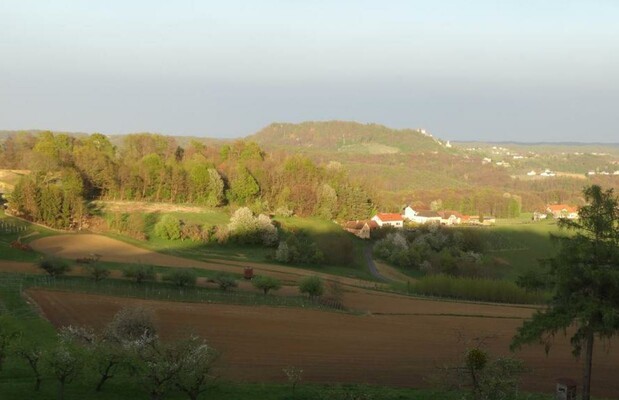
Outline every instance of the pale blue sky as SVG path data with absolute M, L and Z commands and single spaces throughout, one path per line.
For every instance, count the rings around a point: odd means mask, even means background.
M 113 133 L 144 131 L 217 137 L 238 137 L 253 133 L 271 122 L 338 119 L 381 123 L 395 128 L 422 127 L 444 139 L 619 142 L 619 0 L 550 1 L 334 1 L 267 0 L 245 1 L 171 1 L 3 0 L 0 4 L 0 129 L 45 129 Z

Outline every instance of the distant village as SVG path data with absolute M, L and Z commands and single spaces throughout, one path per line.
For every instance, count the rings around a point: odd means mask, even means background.
M 496 224 L 496 218 L 492 216 L 483 216 L 479 215 L 471 216 L 452 210 L 436 211 L 424 209 L 415 209 L 410 206 L 406 206 L 401 213 L 378 213 L 369 220 L 365 220 L 349 221 L 344 224 L 344 229 L 362 239 L 370 239 L 373 230 L 386 227 L 401 229 L 417 225 L 430 225 L 453 226 L 467 225 L 470 226 L 488 226 Z M 547 205 L 545 212 L 534 212 L 531 219 L 534 221 L 544 220 L 548 218 L 574 220 L 579 218 L 578 207 L 564 204 L 556 204 L 552 205 Z
M 486 149 L 479 147 L 471 147 L 463 149 L 466 151 L 486 154 L 490 150 L 489 156 L 484 156 L 481 160 L 482 165 L 493 164 L 497 166 L 508 168 L 514 167 L 511 162 L 518 164 L 519 161 L 540 158 L 541 155 L 532 151 L 522 154 L 512 151 L 507 148 L 494 145 L 491 149 Z M 596 175 L 611 176 L 615 176 L 619 177 L 619 170 L 612 167 L 606 166 L 587 171 L 585 175 L 591 177 Z M 533 169 L 526 172 L 526 176 L 531 177 L 539 177 L 546 178 L 559 176 L 560 174 L 548 168 L 537 169 Z M 589 153 L 577 152 L 570 153 L 562 152 L 560 156 L 565 156 L 569 155 L 578 156 L 588 155 L 600 157 L 606 157 L 611 154 L 605 153 L 593 152 Z M 619 165 L 619 161 L 616 160 L 609 163 L 615 166 Z

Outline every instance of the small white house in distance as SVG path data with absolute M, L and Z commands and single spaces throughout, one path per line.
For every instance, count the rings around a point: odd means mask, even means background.
M 403 228 L 403 220 L 402 215 L 394 213 L 379 213 L 370 219 L 376 222 L 379 227 L 388 226 L 399 228 Z
M 529 176 L 535 176 L 536 174 L 537 173 L 533 170 L 531 171 L 530 171 L 526 174 Z
M 412 207 L 408 206 L 404 210 L 404 218 L 416 223 L 420 224 L 433 223 L 437 223 L 437 224 L 441 222 L 441 216 L 435 211 L 423 210 L 415 211 Z
M 540 176 L 549 177 L 553 177 L 557 175 L 552 171 L 548 169 L 547 168 L 544 172 L 540 173 Z

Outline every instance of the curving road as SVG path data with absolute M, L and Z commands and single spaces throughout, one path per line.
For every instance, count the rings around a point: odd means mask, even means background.
M 388 283 L 394 282 L 393 280 L 388 278 L 384 276 L 379 272 L 373 259 L 372 246 L 371 244 L 366 245 L 364 250 L 364 254 L 368 268 L 372 276 L 379 280 L 383 282 Z

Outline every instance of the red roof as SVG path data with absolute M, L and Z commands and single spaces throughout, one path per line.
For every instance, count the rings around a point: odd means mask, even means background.
M 401 215 L 396 213 L 378 213 L 377 216 L 381 221 L 386 222 L 403 221 L 403 219 Z
M 558 204 L 554 205 L 548 205 L 546 208 L 552 212 L 561 212 L 565 210 L 565 211 L 569 213 L 573 213 L 578 212 L 578 208 L 576 207 L 563 204 Z

